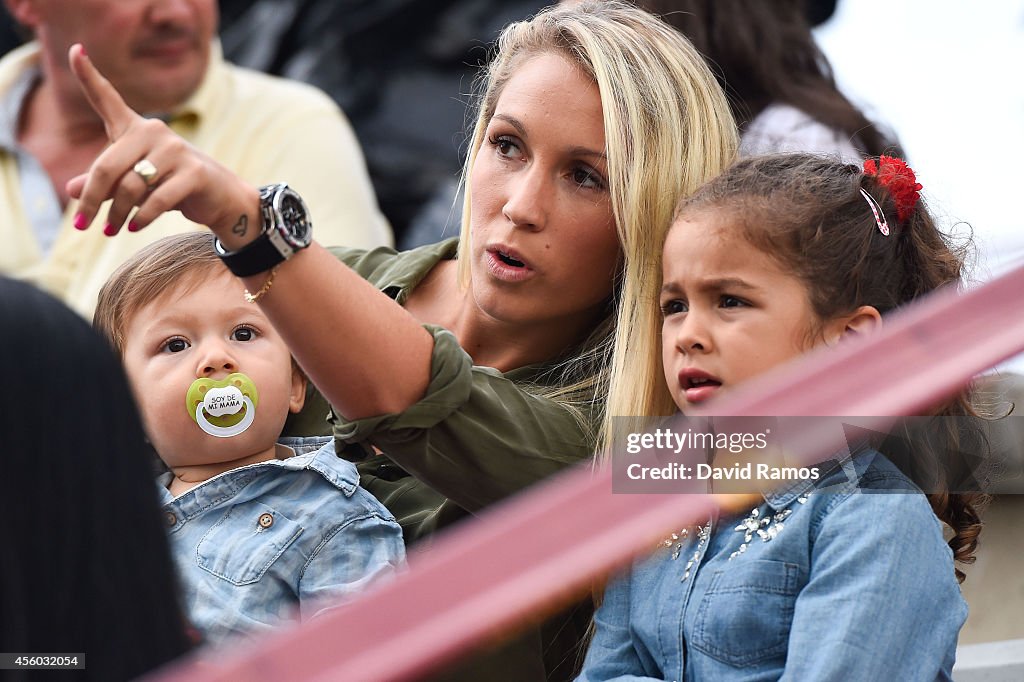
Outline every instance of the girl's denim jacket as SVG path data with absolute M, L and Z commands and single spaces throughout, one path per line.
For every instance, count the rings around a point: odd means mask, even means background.
M 662 549 L 608 586 L 596 618 L 596 631 L 579 681 L 595 682 L 599 680 L 950 680 L 958 635 L 968 611 L 955 578 L 951 551 L 926 497 L 886 458 L 872 450 L 835 464 L 819 482 L 804 482 L 764 495 L 764 503 L 749 514 L 713 519 L 705 541 L 698 527 L 668 539 Z
M 172 547 L 181 578 L 185 606 L 192 623 L 211 644 L 240 634 L 252 634 L 267 630 L 289 618 L 307 619 L 351 597 L 381 575 L 389 574 L 404 563 L 405 553 L 400 526 L 384 506 L 359 486 L 359 476 L 353 464 L 336 456 L 331 438 L 283 439 L 297 454 L 287 459 L 262 462 L 225 472 L 174 498 L 166 488 L 168 473 L 161 477 L 160 495 Z

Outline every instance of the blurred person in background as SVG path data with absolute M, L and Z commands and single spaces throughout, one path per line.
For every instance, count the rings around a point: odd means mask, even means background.
M 12 18 L 4 5 L 0 3 L 0 54 L 5 54 L 9 51 L 17 47 L 25 42 L 24 36 L 19 33 L 17 24 Z
M 153 478 L 153 457 L 119 359 L 88 323 L 52 297 L 26 283 L 0 277 L 0 375 L 3 379 L 0 431 L 4 472 L 0 480 L 0 495 L 7 509 L 6 550 L 0 554 L 0 652 L 84 654 L 85 670 L 76 678 L 105 682 L 132 679 L 185 653 L 191 646 Z M 14 681 L 64 673 L 2 671 L 0 679 Z
M 137 112 L 167 123 L 188 144 L 192 144 L 256 185 L 287 180 L 301 192 L 318 217 L 318 234 L 325 243 L 367 248 L 392 243 L 391 231 L 376 204 L 359 145 L 345 117 L 328 97 L 308 85 L 287 82 L 225 63 L 215 37 L 218 15 L 215 0 L 76 0 L 4 0 L 8 11 L 35 39 L 0 59 L 0 237 L 6 247 L 0 251 L 0 272 L 39 284 L 83 314 L 91 315 L 99 287 L 122 261 L 142 246 L 169 234 L 201 228 L 176 213 L 166 215 L 151 229 L 113 241 L 104 237 L 105 211 L 95 218 L 100 229 L 88 231 L 64 187 L 68 180 L 85 171 L 109 143 L 101 118 L 92 110 L 68 69 L 66 55 L 70 45 L 80 41 Z M 140 188 L 173 178 L 161 177 L 161 159 L 154 156 L 136 168 L 135 179 Z
M 741 133 L 741 156 L 779 152 L 811 152 L 837 155 L 844 161 L 857 164 L 866 157 L 899 151 L 895 137 L 868 119 L 837 87 L 828 60 L 817 45 L 811 30 L 812 22 L 819 23 L 830 17 L 836 2 L 794 0 L 636 0 L 637 5 L 657 15 L 686 35 L 706 58 L 726 93 Z
M 221 0 L 222 22 L 221 37 L 227 59 L 247 67 L 310 83 L 330 94 L 349 117 L 361 143 L 380 205 L 395 231 L 396 241 L 403 250 L 457 235 L 460 210 L 455 202 L 459 175 L 467 147 L 467 103 L 480 65 L 487 59 L 487 46 L 507 23 L 528 17 L 548 3 L 533 0 L 247 0 Z

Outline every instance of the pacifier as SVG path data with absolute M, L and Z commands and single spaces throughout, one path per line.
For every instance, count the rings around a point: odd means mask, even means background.
M 255 416 L 255 409 L 258 402 L 258 393 L 252 380 L 243 373 L 233 373 L 221 380 L 206 378 L 196 379 L 189 388 L 186 395 L 186 410 L 205 433 L 217 437 L 229 437 L 241 434 L 253 423 Z

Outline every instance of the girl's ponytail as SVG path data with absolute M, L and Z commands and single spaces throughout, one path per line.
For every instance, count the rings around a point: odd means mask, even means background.
M 898 283 L 900 301 L 910 301 L 941 286 L 956 285 L 962 276 L 963 259 L 940 234 L 921 202 L 920 192 L 922 188 L 913 171 L 904 160 L 884 155 L 876 159 L 867 159 L 864 163 L 864 184 L 872 186 L 875 191 L 861 190 L 875 219 L 879 232 L 895 235 L 895 247 L 904 267 L 902 281 Z M 962 462 L 951 461 L 965 444 L 964 440 L 973 441 L 971 449 L 983 444 L 984 437 L 973 423 L 961 418 L 976 415 L 966 396 L 960 396 L 941 408 L 938 417 L 950 417 L 939 427 L 945 435 L 942 446 L 917 455 L 936 458 L 945 464 L 946 471 L 940 489 L 927 495 L 934 512 L 954 533 L 948 542 L 956 563 L 973 563 L 982 526 L 979 511 L 989 497 L 979 492 L 951 492 L 949 487 L 954 470 L 960 473 Z M 879 196 L 890 208 L 889 215 L 894 215 L 896 220 L 895 230 L 891 229 L 884 210 L 874 196 Z M 960 583 L 966 578 L 965 573 L 955 566 L 955 574 Z

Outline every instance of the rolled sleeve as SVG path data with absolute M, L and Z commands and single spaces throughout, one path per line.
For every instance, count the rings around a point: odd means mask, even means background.
M 433 335 L 434 343 L 431 364 L 431 375 L 426 394 L 420 401 L 402 412 L 375 416 L 352 421 L 346 420 L 335 413 L 332 418 L 335 437 L 348 442 L 361 442 L 376 434 L 389 433 L 399 437 L 405 431 L 409 437 L 415 437 L 417 431 L 434 427 L 468 402 L 473 385 L 471 357 L 459 346 L 454 334 L 444 328 L 430 325 L 423 325 Z
M 592 454 L 594 441 L 567 406 L 542 396 L 493 369 L 476 366 L 451 332 L 436 326 L 424 325 L 434 338 L 430 382 L 423 399 L 402 412 L 349 421 L 334 414 L 334 436 L 345 443 L 364 442 L 379 448 L 406 470 L 466 510 L 474 511 L 516 492 Z

